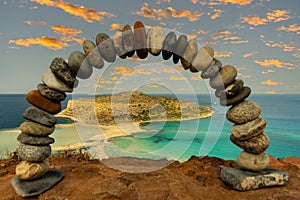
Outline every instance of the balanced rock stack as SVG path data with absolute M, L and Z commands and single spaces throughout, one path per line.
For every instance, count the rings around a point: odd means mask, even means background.
M 194 39 L 188 40 L 187 35 L 181 35 L 177 38 L 176 34 L 171 31 L 166 35 L 163 28 L 157 26 L 150 28 L 147 33 L 143 22 L 138 21 L 134 24 L 133 31 L 129 24 L 117 31 L 111 39 L 106 33 L 98 33 L 95 43 L 89 40 L 85 40 L 82 45 L 84 52 L 74 51 L 68 56 L 68 63 L 62 58 L 55 58 L 50 65 L 50 70 L 42 75 L 42 84 L 38 85 L 37 89 L 27 93 L 26 100 L 33 105 L 24 112 L 23 117 L 27 120 L 19 126 L 22 133 L 18 136 L 19 145 L 17 151 L 19 157 L 22 161 L 16 167 L 16 177 L 12 179 L 12 184 L 18 195 L 25 197 L 37 195 L 49 189 L 59 182 L 64 177 L 60 171 L 48 171 L 49 164 L 45 159 L 51 155 L 51 145 L 55 140 L 48 136 L 54 131 L 56 120 L 53 115 L 61 111 L 61 103 L 66 97 L 66 92 L 71 92 L 79 84 L 76 78 L 85 79 L 89 78 L 93 72 L 93 68 L 100 69 L 104 67 L 105 62 L 115 62 L 117 55 L 122 59 L 133 56 L 136 52 L 137 58 L 144 59 L 150 54 L 154 56 L 162 55 L 163 60 L 173 59 L 175 65 L 181 60 L 182 67 L 194 73 L 200 72 L 203 79 L 209 79 L 210 86 L 215 89 L 215 94 L 220 100 L 220 104 L 224 106 L 231 106 L 226 115 L 229 121 L 234 123 L 230 138 L 233 143 L 245 150 L 236 158 L 240 168 L 224 168 L 221 173 L 223 181 L 236 190 L 247 190 L 267 186 L 286 184 L 289 178 L 287 173 L 282 171 L 267 169 L 269 162 L 269 156 L 263 152 L 269 147 L 269 138 L 264 132 L 266 125 L 265 119 L 260 118 L 261 109 L 256 103 L 246 100 L 252 90 L 244 84 L 243 80 L 237 79 L 237 69 L 231 65 L 222 66 L 222 62 L 214 57 L 214 50 L 210 47 L 206 46 L 199 48 L 197 43 Z

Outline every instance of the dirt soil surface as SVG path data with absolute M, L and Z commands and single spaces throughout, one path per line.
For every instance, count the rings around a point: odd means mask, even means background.
M 290 180 L 287 186 L 279 187 L 265 188 L 251 191 L 241 192 L 233 190 L 224 184 L 220 178 L 220 170 L 224 167 L 229 166 L 236 167 L 235 161 L 226 161 L 218 158 L 210 157 L 193 157 L 184 163 L 172 162 L 166 167 L 155 171 L 135 173 L 123 172 L 111 168 L 97 160 L 89 160 L 84 154 L 64 153 L 47 159 L 51 162 L 50 168 L 63 171 L 64 179 L 50 190 L 36 197 L 26 199 L 72 200 L 75 199 L 86 200 L 99 199 L 108 200 L 199 200 L 264 200 L 300 200 L 300 158 L 292 157 L 277 160 L 271 157 L 271 161 L 270 168 L 274 168 L 287 171 L 290 176 Z M 13 199 L 24 199 L 17 196 L 11 185 L 11 180 L 15 175 L 15 166 L 19 161 L 15 159 L 0 160 L 0 199 L 6 200 Z M 149 166 L 155 166 L 155 161 L 145 159 L 127 158 L 113 158 L 106 161 L 106 163 L 118 165 L 124 165 L 124 168 L 134 171 L 139 171 L 143 165 L 149 170 Z

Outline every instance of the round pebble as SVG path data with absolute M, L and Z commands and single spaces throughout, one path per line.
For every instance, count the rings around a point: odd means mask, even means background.
M 46 174 L 49 168 L 49 162 L 45 160 L 41 162 L 34 162 L 34 163 L 26 161 L 21 161 L 16 167 L 16 176 L 23 180 L 31 180 L 36 179 Z
M 222 67 L 219 72 L 215 76 L 210 79 L 210 86 L 215 89 L 224 89 L 232 83 L 235 79 L 237 75 L 237 69 L 234 67 L 230 65 L 225 65 L 227 66 Z
M 42 161 L 51 155 L 51 149 L 50 145 L 42 146 L 29 145 L 21 143 L 19 143 L 19 144 L 16 151 L 20 159 L 23 160 L 31 162 L 40 162 Z
M 18 141 L 25 144 L 34 145 L 47 145 L 52 144 L 56 141 L 53 138 L 49 137 L 39 137 L 33 136 L 23 133 L 21 133 L 17 138 Z
M 245 100 L 251 93 L 251 89 L 249 87 L 245 86 L 246 87 L 242 87 L 241 91 L 237 94 L 234 96 L 230 98 L 221 98 L 220 100 L 220 104 L 224 106 L 228 106 L 237 104 Z
M 148 47 L 149 51 L 152 55 L 157 56 L 159 55 L 162 49 L 164 40 L 165 38 L 165 34 L 163 29 L 159 26 L 154 26 L 148 30 L 147 37 Z
M 93 71 L 92 66 L 91 66 L 83 53 L 79 51 L 73 51 L 69 56 L 68 61 L 69 67 L 72 72 L 74 76 L 76 76 L 81 79 L 87 79 L 91 76 Z
M 114 62 L 116 59 L 116 53 L 113 41 L 108 35 L 104 33 L 101 33 L 96 36 L 96 43 L 98 47 L 98 51 L 99 51 L 103 59 L 107 61 L 108 62 Z
M 125 25 L 122 31 L 122 34 L 123 46 L 126 53 L 126 56 L 131 57 L 133 56 L 135 52 L 134 49 L 134 33 L 133 33 L 131 28 L 130 25 Z
M 53 133 L 55 129 L 55 127 L 54 125 L 50 127 L 41 125 L 41 124 L 30 121 L 25 121 L 20 125 L 19 129 L 24 133 L 35 136 L 47 136 Z
M 173 54 L 173 60 L 174 64 L 177 64 L 185 51 L 187 44 L 187 36 L 185 35 L 180 35 L 177 41 L 176 40 L 176 45 L 175 50 Z
M 147 40 L 147 36 L 144 24 L 142 22 L 138 21 L 134 23 L 134 44 L 137 55 L 140 59 L 145 59 L 148 55 Z
M 259 154 L 263 152 L 269 147 L 270 143 L 269 137 L 265 134 L 263 133 L 261 134 L 260 134 L 247 140 L 242 140 L 242 141 L 237 139 L 232 135 L 231 134 L 230 139 L 233 143 L 246 151 L 246 152 L 254 154 Z
M 201 77 L 204 79 L 207 79 L 213 77 L 218 73 L 222 66 L 222 65 L 221 61 L 217 60 L 219 59 L 213 58 L 213 60 L 207 69 L 202 71 L 201 73 Z
M 68 87 L 73 88 L 74 86 L 75 78 L 72 74 L 71 70 L 70 70 L 68 65 L 66 61 L 62 58 L 54 58 L 54 59 L 51 64 L 50 67 L 51 70 L 59 80 L 66 84 Z
M 185 70 L 190 68 L 192 60 L 193 60 L 196 55 L 198 51 L 198 45 L 196 41 L 194 40 L 190 40 L 187 45 L 182 57 L 181 60 L 182 65 Z
M 257 118 L 258 118 L 261 113 L 261 108 L 255 103 L 251 101 L 244 101 L 240 103 L 233 106 L 227 111 L 226 115 L 227 119 L 233 123 L 237 124 L 241 124 L 249 122 Z
M 96 69 L 100 69 L 103 68 L 104 64 L 104 62 L 99 52 L 97 47 L 96 46 L 93 42 L 89 40 L 85 40 L 82 44 L 82 46 L 89 64 L 96 68 Z
M 205 46 L 200 49 L 200 51 L 199 49 L 191 64 L 194 69 L 195 72 L 195 70 L 199 71 L 206 70 L 211 64 L 213 60 L 214 56 L 214 51 L 211 47 L 207 46 Z
M 42 74 L 42 79 L 41 77 L 42 82 L 50 88 L 56 90 L 60 91 L 61 92 L 73 92 L 73 88 L 71 88 L 69 87 L 58 79 L 56 77 L 51 71 L 49 71 Z
M 26 109 L 22 116 L 26 119 L 30 120 L 31 121 L 39 123 L 46 126 L 50 126 L 51 127 L 55 125 L 56 121 L 55 117 L 52 115 L 42 110 L 35 107 L 30 107 Z
M 163 43 L 162 56 L 164 60 L 166 60 L 170 59 L 173 54 L 175 51 L 177 39 L 176 38 L 176 34 L 173 32 L 169 32 L 166 37 Z
M 115 49 L 117 54 L 120 58 L 125 59 L 126 57 L 126 52 L 124 48 L 123 47 L 123 34 L 121 30 L 117 30 L 119 31 L 116 31 L 113 37 L 113 41 Z
M 58 102 L 60 101 L 64 101 L 66 98 L 66 94 L 64 92 L 60 92 L 52 89 L 47 86 L 48 85 L 43 84 L 39 84 L 38 83 L 37 88 L 39 91 L 41 95 L 50 100 Z
M 257 155 L 255 154 L 251 154 L 244 151 L 245 152 L 242 152 L 238 155 L 237 162 L 240 167 L 247 170 L 254 171 L 259 171 L 263 170 L 267 168 L 269 164 L 269 157 L 266 153 L 262 153 Z
M 59 102 L 54 102 L 42 96 L 38 90 L 33 90 L 26 94 L 26 100 L 31 104 L 47 112 L 52 114 L 56 114 L 60 112 L 61 110 L 61 103 Z
M 266 127 L 266 121 L 262 118 L 257 118 L 257 119 L 250 121 L 246 123 L 237 125 L 238 124 L 232 126 L 231 133 L 237 140 L 247 140 L 260 134 L 263 133 L 263 132 Z

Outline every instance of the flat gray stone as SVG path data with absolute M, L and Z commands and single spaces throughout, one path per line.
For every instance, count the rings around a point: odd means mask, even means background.
M 16 151 L 18 155 L 19 159 L 31 162 L 40 162 L 42 161 L 51 155 L 51 146 L 49 145 L 40 146 L 24 144 L 25 143 L 19 143 L 18 147 L 17 147 Z
M 240 140 L 236 139 L 232 134 L 230 137 L 230 139 L 233 143 L 246 151 L 246 152 L 254 154 L 259 154 L 263 152 L 269 147 L 270 143 L 269 137 L 265 134 L 263 133 L 251 138 L 247 140 Z
M 30 121 L 27 120 L 20 125 L 19 129 L 24 133 L 34 136 L 45 136 L 49 135 L 53 133 L 55 129 L 55 127 L 54 125 L 50 127 L 45 126 L 38 123 L 37 123 Z
M 113 41 L 107 34 L 103 33 L 99 33 L 96 37 L 96 43 L 98 47 L 98 50 L 101 56 L 105 61 L 110 62 L 114 62 L 116 59 L 116 53 Z
M 263 133 L 263 132 L 266 127 L 266 121 L 262 118 L 257 118 L 257 119 L 247 122 L 243 124 L 236 124 L 232 126 L 231 132 L 234 137 L 238 140 L 247 140 L 260 134 Z
M 202 71 L 201 76 L 204 79 L 212 78 L 213 77 L 218 73 L 222 66 L 222 62 L 215 58 L 213 58 L 213 60 L 209 67 L 206 70 Z
M 56 59 L 55 57 L 50 65 L 50 68 L 51 70 L 59 80 L 66 84 L 68 87 L 73 88 L 74 86 L 75 80 L 75 76 L 73 76 L 71 71 L 69 67 L 67 62 L 62 58 L 57 57 Z
M 251 101 L 244 101 L 240 103 L 233 106 L 227 111 L 226 116 L 229 121 L 236 124 L 242 124 L 253 120 L 257 118 L 258 118 L 261 113 L 261 108 L 255 103 Z
M 264 187 L 281 186 L 285 185 L 288 183 L 289 179 L 289 175 L 287 172 L 275 169 L 272 169 L 268 168 L 262 171 L 256 172 L 246 171 L 239 168 L 235 168 L 228 167 L 221 169 L 221 179 L 230 187 L 234 189 L 239 191 L 243 191 L 252 190 Z
M 174 32 L 169 32 L 166 37 L 163 43 L 162 56 L 164 60 L 166 60 L 170 59 L 174 52 L 175 52 L 176 42 L 177 42 L 176 35 Z
M 215 76 L 210 79 L 209 83 L 212 88 L 217 89 L 224 89 L 228 86 L 233 83 L 237 75 L 237 69 L 233 66 L 229 65 L 225 65 L 227 66 L 222 67 L 219 72 Z
M 60 92 L 52 89 L 47 86 L 48 85 L 42 84 L 38 84 L 37 88 L 39 91 L 41 95 L 50 100 L 58 102 L 60 101 L 64 101 L 66 98 L 66 94 L 64 92 Z
M 101 56 L 99 52 L 97 47 L 96 46 L 93 42 L 89 40 L 85 40 L 82 44 L 82 46 L 89 64 L 93 66 L 97 69 L 101 69 L 104 65 L 104 61 Z
M 43 125 L 51 127 L 55 125 L 56 124 L 56 120 L 54 116 L 38 108 L 34 107 L 30 107 L 26 109 L 22 116 L 26 119 L 31 121 L 39 123 Z
M 251 89 L 249 87 L 245 86 L 246 87 L 242 87 L 241 91 L 239 93 L 232 97 L 228 98 L 227 97 L 223 98 L 221 96 L 220 103 L 223 106 L 229 106 L 237 104 L 245 100 L 251 93 Z
M 174 64 L 177 64 L 182 56 L 186 49 L 186 48 L 188 42 L 187 41 L 187 36 L 185 35 L 180 35 L 177 41 L 176 42 L 175 52 L 173 54 L 173 60 Z
M 39 137 L 33 136 L 23 133 L 21 133 L 17 138 L 17 140 L 21 143 L 32 145 L 47 145 L 52 144 L 56 141 L 52 138 L 47 136 L 45 137 Z
M 46 174 L 41 177 L 37 179 L 31 180 L 22 180 L 18 177 L 14 177 L 11 182 L 12 186 L 17 194 L 18 195 L 22 197 L 29 197 L 36 196 L 43 193 L 47 191 L 53 187 L 60 182 L 63 178 L 64 177 L 62 172 L 60 171 L 48 171 Z
M 131 28 L 130 25 L 125 25 L 122 31 L 122 34 L 123 46 L 126 53 L 126 56 L 131 57 L 133 56 L 135 52 L 134 47 L 134 33 L 133 33 Z
M 69 56 L 68 60 L 68 64 L 71 71 L 74 76 L 76 76 L 81 79 L 87 79 L 92 75 L 93 69 L 92 67 L 86 58 L 85 54 L 79 51 L 73 51 Z M 76 87 L 76 82 L 75 85 Z

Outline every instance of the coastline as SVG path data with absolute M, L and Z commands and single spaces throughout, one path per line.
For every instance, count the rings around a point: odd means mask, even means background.
M 83 123 L 74 117 L 73 116 L 63 115 L 59 113 L 59 114 L 55 115 L 55 117 L 64 118 L 70 119 L 71 120 L 75 122 L 71 124 L 57 124 L 56 127 L 60 128 L 76 126 L 76 125 L 95 128 L 100 128 L 105 140 L 110 140 L 108 139 L 114 138 L 134 135 L 139 134 L 153 132 L 153 133 L 157 133 L 161 130 L 155 130 L 143 129 L 141 124 L 146 123 L 166 122 L 183 121 L 202 119 L 208 118 L 213 116 L 216 112 L 212 110 L 212 112 L 208 114 L 204 115 L 200 115 L 197 117 L 184 118 L 180 119 L 168 120 L 155 120 L 149 121 L 151 120 L 136 122 L 131 122 L 121 123 L 117 125 L 92 125 Z M 77 150 L 83 148 L 88 147 L 92 144 L 83 142 L 78 142 L 80 143 L 76 143 L 63 146 L 54 146 L 53 145 L 52 150 L 56 151 L 71 150 Z M 103 138 L 102 137 L 97 140 L 103 140 Z

